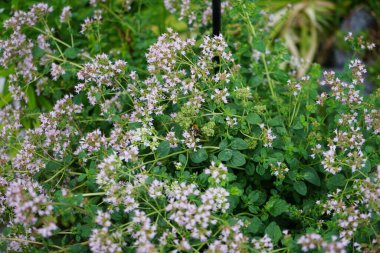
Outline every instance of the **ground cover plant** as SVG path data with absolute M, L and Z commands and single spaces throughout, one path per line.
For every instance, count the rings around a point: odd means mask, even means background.
M 313 63 L 306 75 L 298 77 L 288 51 L 281 40 L 275 40 L 268 24 L 270 17 L 250 1 L 223 1 L 225 17 L 222 36 L 210 36 L 210 6 L 203 1 L 89 1 L 22 3 L 15 1 L 3 8 L 2 22 L 4 29 L 0 42 L 0 57 L 1 73 L 6 79 L 0 103 L 0 232 L 1 252 L 378 252 L 380 248 L 380 152 L 380 89 L 368 95 L 363 92 L 367 68 L 360 59 L 352 59 L 339 74 Z M 348 34 L 347 42 L 355 50 L 377 50 L 373 46 L 363 49 L 357 46 L 357 39 Z

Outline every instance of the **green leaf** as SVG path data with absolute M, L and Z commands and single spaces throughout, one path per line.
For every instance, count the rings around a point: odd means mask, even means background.
M 50 172 L 58 169 L 61 168 L 61 164 L 60 164 L 56 162 L 51 161 L 47 162 L 47 163 L 45 167 L 47 170 L 47 172 Z
M 260 207 L 253 205 L 248 205 L 248 211 L 253 214 L 258 214 L 260 210 Z
M 236 180 L 237 178 L 237 176 L 236 175 L 232 173 L 228 173 L 227 176 L 227 180 L 228 182 L 232 182 Z
M 270 159 L 271 158 L 275 159 L 275 161 L 283 162 L 284 161 L 284 157 L 283 153 L 279 152 L 278 152 L 271 154 L 271 155 Z
M 86 226 L 82 226 L 81 229 L 82 227 L 81 232 L 81 236 L 83 237 L 87 237 L 91 235 L 92 229 L 90 227 Z
M 235 186 L 234 186 L 229 189 L 229 193 L 233 196 L 241 196 L 243 194 L 243 190 Z
M 280 135 L 286 135 L 287 133 L 287 132 L 286 128 L 282 127 L 276 127 L 276 132 Z
M 258 75 L 254 76 L 255 77 L 249 79 L 249 86 L 251 86 L 253 88 L 260 86 L 263 82 L 263 76 L 261 75 Z
M 289 78 L 287 74 L 282 70 L 278 69 L 277 69 L 275 70 L 274 70 L 273 74 L 273 78 L 278 81 L 282 82 L 286 82 Z
M 224 150 L 222 150 L 218 155 L 218 159 L 221 161 L 228 161 L 232 158 L 233 152 L 232 150 L 226 149 Z
M 77 179 L 78 182 L 82 182 L 87 176 L 86 174 L 81 174 Z
M 2 232 L 3 235 L 6 236 L 10 235 L 12 231 L 11 230 L 9 227 L 5 227 Z
M 229 210 L 230 212 L 234 210 L 236 208 L 240 201 L 240 197 L 239 196 L 235 196 L 232 195 L 228 196 L 228 201 L 230 205 Z
M 170 152 L 170 143 L 167 141 L 162 141 L 158 146 L 156 152 L 158 156 L 158 157 L 162 157 L 167 156 Z
M 44 54 L 45 56 L 45 51 L 42 49 L 38 47 L 34 47 L 32 51 L 32 55 L 35 57 L 39 58 L 43 56 Z
M 219 145 L 219 148 L 222 150 L 226 149 L 228 145 L 228 141 L 226 140 L 222 140 Z
M 260 176 L 261 174 L 261 176 L 265 174 L 265 170 L 266 170 L 264 166 L 260 165 L 256 167 L 256 171 Z
M 265 230 L 265 234 L 267 234 L 272 240 L 275 244 L 279 241 L 282 236 L 282 232 L 280 228 L 277 224 L 277 223 L 273 221 L 267 226 Z
M 248 163 L 246 167 L 246 171 L 247 175 L 251 176 L 254 175 L 255 169 L 255 167 L 253 163 Z
M 251 222 L 249 226 L 247 228 L 247 232 L 254 234 L 258 233 L 261 228 L 263 225 L 262 221 L 257 217 L 253 217 Z
M 10 93 L 8 93 L 4 96 L 3 97 L 0 93 L 0 108 L 1 108 L 6 105 L 11 101 L 12 101 L 12 94 Z
M 306 106 L 306 110 L 311 113 L 315 113 L 317 109 L 317 106 L 315 104 L 311 104 Z
M 304 179 L 310 183 L 311 183 L 317 186 L 320 186 L 320 179 L 317 172 L 312 168 L 307 168 L 306 170 L 305 168 L 304 176 L 303 174 Z
M 273 118 L 268 120 L 268 125 L 273 127 L 274 126 L 281 126 L 283 123 L 283 118 L 281 116 L 277 116 Z
M 248 148 L 248 144 L 242 139 L 240 138 L 234 138 L 231 143 L 231 148 L 235 150 L 244 150 Z
M 87 247 L 79 243 L 78 244 L 74 244 L 70 246 L 69 247 L 69 252 L 76 253 L 86 252 L 87 248 Z
M 254 190 L 248 195 L 248 199 L 249 203 L 255 204 L 255 205 L 259 206 L 265 203 L 266 199 L 266 194 L 258 190 Z
M 327 188 L 331 191 L 337 189 L 339 187 L 343 187 L 344 185 L 345 187 L 346 179 L 343 174 L 338 174 L 333 176 L 328 179 L 326 184 Z
M 254 191 L 252 191 L 248 196 L 248 200 L 249 202 L 253 203 L 259 200 L 260 194 L 260 192 L 256 190 Z
M 258 39 L 254 38 L 256 39 L 253 42 L 253 47 L 257 50 L 261 52 L 265 52 L 266 46 L 265 47 L 265 43 L 262 39 Z
M 50 111 L 51 110 L 53 106 L 51 102 L 47 99 L 45 97 L 39 96 L 37 101 L 39 105 L 43 107 L 46 111 Z
M 79 51 L 79 49 L 77 48 L 70 47 L 72 48 L 67 48 L 64 52 L 64 56 L 65 56 L 70 59 L 75 59 Z
M 293 187 L 296 191 L 297 192 L 302 195 L 305 196 L 307 193 L 307 188 L 306 184 L 302 181 L 296 181 L 293 185 Z
M 288 211 L 289 206 L 287 202 L 285 200 L 277 198 L 278 197 L 273 197 L 266 203 L 265 208 L 272 216 L 276 217 L 282 214 L 283 213 Z
M 198 150 L 197 151 L 190 154 L 190 158 L 192 162 L 196 163 L 200 163 L 208 159 L 208 155 L 205 149 L 202 148 Z
M 261 117 L 258 114 L 254 113 L 249 113 L 246 119 L 249 124 L 260 124 L 262 121 Z
M 180 154 L 178 160 L 179 158 L 179 162 L 183 165 L 186 165 L 187 164 L 187 160 L 186 156 L 185 156 L 182 154 Z
M 295 121 L 297 122 L 292 126 L 292 129 L 297 130 L 303 129 L 303 125 L 301 124 L 300 120 Z
M 244 155 L 240 152 L 235 150 L 233 152 L 232 158 L 229 162 L 228 165 L 232 166 L 233 167 L 238 167 L 243 166 L 246 162 Z
M 320 78 L 320 77 L 322 73 L 321 66 L 319 64 L 316 63 L 312 64 L 312 65 L 309 70 L 309 74 L 312 78 L 316 78 L 316 79 Z
M 37 107 L 36 96 L 35 92 L 31 85 L 30 85 L 27 87 L 26 94 L 28 98 L 28 105 L 29 109 L 33 110 L 34 109 Z

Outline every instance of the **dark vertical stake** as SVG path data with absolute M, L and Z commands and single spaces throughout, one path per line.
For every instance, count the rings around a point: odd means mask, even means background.
M 219 36 L 221 27 L 221 0 L 212 0 L 212 8 L 213 26 L 213 35 L 215 36 Z
M 220 35 L 221 25 L 221 0 L 212 0 L 212 11 L 213 29 L 213 36 L 218 36 Z M 220 62 L 220 60 L 218 56 L 217 55 L 214 59 L 214 62 L 216 62 L 218 66 Z M 215 73 L 218 73 L 219 71 L 219 66 L 217 67 L 215 67 Z

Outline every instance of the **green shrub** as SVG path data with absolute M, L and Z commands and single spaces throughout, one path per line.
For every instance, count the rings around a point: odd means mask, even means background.
M 362 92 L 366 70 L 361 60 L 353 59 L 342 73 L 321 70 L 319 65 L 314 64 L 307 75 L 298 79 L 292 71 L 291 57 L 280 41 L 272 41 L 266 19 L 254 5 L 239 1 L 230 7 L 227 20 L 234 24 L 225 28 L 225 36 L 206 36 L 191 37 L 185 32 L 180 34 L 169 28 L 143 53 L 146 44 L 152 40 L 155 27 L 148 24 L 149 14 L 164 6 L 135 1 L 127 10 L 121 10 L 121 2 L 98 3 L 93 7 L 79 1 L 70 9 L 58 4 L 53 9 L 46 4 L 31 5 L 29 11 L 19 11 L 3 23 L 7 31 L 0 42 L 2 73 L 7 76 L 6 87 L 9 93 L 3 93 L 0 112 L 1 170 L 0 183 L 1 251 L 48 252 L 296 252 L 304 251 L 329 252 L 377 251 L 379 247 L 380 170 L 379 161 L 380 127 L 379 92 L 366 96 Z M 73 20 L 82 20 L 91 13 L 92 17 L 84 20 L 81 25 Z M 124 19 L 120 14 L 124 12 L 131 12 Z M 136 24 L 144 24 L 145 30 Z

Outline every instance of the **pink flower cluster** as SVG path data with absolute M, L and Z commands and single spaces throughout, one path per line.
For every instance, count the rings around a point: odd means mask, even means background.
M 260 124 L 260 127 L 262 131 L 262 135 L 263 145 L 265 147 L 271 148 L 273 143 L 273 140 L 277 138 L 273 133 L 272 129 L 270 128 L 266 128 L 264 124 Z
M 164 0 L 165 7 L 169 12 L 174 14 L 178 14 L 180 20 L 184 20 L 189 26 L 194 27 L 206 26 L 210 24 L 212 13 L 212 9 L 211 2 L 206 1 L 199 4 L 200 2 L 192 3 L 196 1 L 186 0 L 182 1 L 176 0 Z M 221 10 L 222 14 L 231 8 L 230 0 L 223 0 L 221 4 Z M 199 17 L 203 21 L 199 24 L 197 21 Z M 196 9 L 193 7 L 195 6 L 199 7 Z
M 338 101 L 351 107 L 357 104 L 361 104 L 362 100 L 362 97 L 356 87 L 364 83 L 364 76 L 367 71 L 366 71 L 365 67 L 361 61 L 356 59 L 351 62 L 349 66 L 352 72 L 352 84 L 344 82 L 335 76 L 335 72 L 331 71 L 326 71 L 322 74 L 324 74 L 324 79 L 321 83 L 322 87 L 326 85 L 331 87 L 331 96 Z M 324 92 L 323 99 L 321 97 L 318 103 L 322 104 L 324 99 L 326 99 L 326 95 Z
M 7 226 L 10 228 L 18 224 L 22 224 L 28 233 L 36 235 L 38 234 L 44 237 L 50 237 L 53 233 L 54 230 L 59 229 L 54 222 L 45 222 L 40 225 L 39 219 L 52 215 L 53 207 L 47 194 L 43 189 L 40 184 L 28 178 L 22 178 L 20 177 L 8 183 L 5 194 L 0 199 L 3 199 L 7 206 L 13 211 L 13 215 Z
M 119 78 L 124 74 L 126 66 L 126 61 L 118 60 L 113 63 L 111 62 L 106 54 L 97 55 L 93 61 L 85 64 L 83 68 L 77 74 L 78 80 L 83 81 L 83 83 L 79 83 L 75 88 L 77 93 L 83 90 L 87 91 L 87 96 L 91 104 L 94 105 L 98 103 L 99 98 L 96 97 L 103 92 L 103 89 L 108 88 L 114 91 L 120 90 Z
M 89 239 L 89 245 L 92 252 L 97 253 L 119 253 L 123 252 L 122 247 L 127 244 L 124 242 L 122 233 L 118 231 L 112 232 L 110 231 L 111 223 L 110 218 L 110 214 L 105 212 L 99 211 L 96 219 L 96 223 L 102 227 L 99 229 L 94 229 Z
M 31 27 L 35 26 L 39 20 L 45 17 L 48 13 L 52 12 L 53 9 L 43 2 L 38 4 L 34 4 L 28 12 L 20 11 L 16 11 L 12 17 L 4 22 L 4 28 L 13 30 L 13 32 L 8 40 L 0 40 L 1 55 L 0 58 L 0 66 L 7 68 L 11 67 L 14 63 L 16 72 L 11 77 L 12 82 L 16 83 L 21 78 L 27 82 L 32 81 L 35 77 L 37 69 L 33 61 L 32 49 L 34 45 L 31 39 L 27 39 L 26 35 L 21 32 L 22 28 L 26 26 Z
M 208 175 L 210 175 L 212 181 L 216 183 L 217 184 L 219 184 L 226 181 L 227 177 L 228 170 L 226 166 L 225 165 L 221 163 L 218 165 L 213 161 L 212 160 L 210 167 L 205 170 L 204 173 Z

